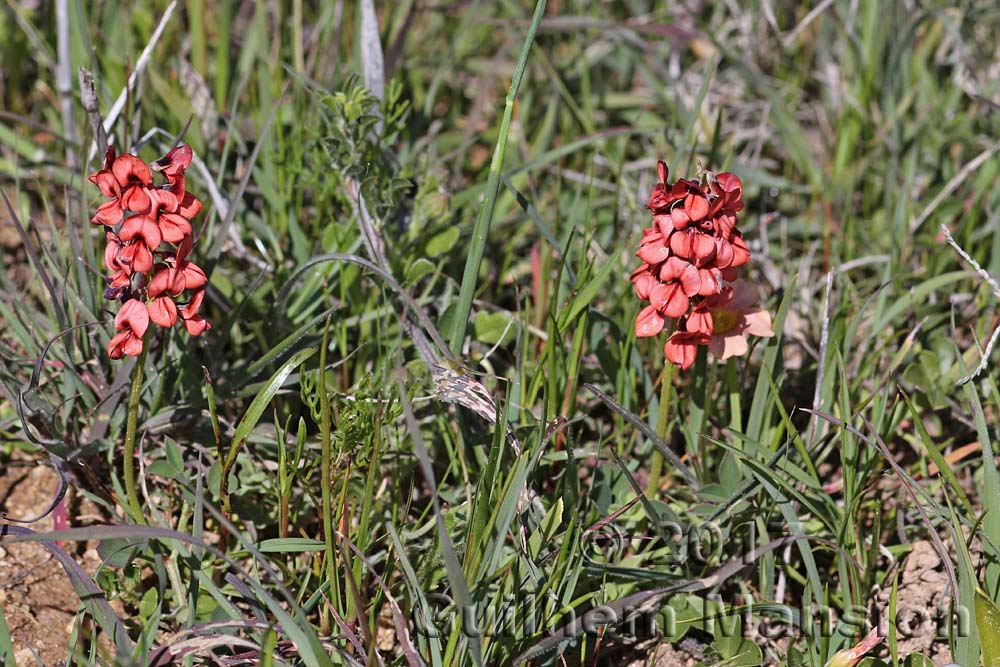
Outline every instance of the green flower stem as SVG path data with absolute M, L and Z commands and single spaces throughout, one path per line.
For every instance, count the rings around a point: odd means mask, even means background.
M 743 428 L 742 423 L 742 413 L 740 393 L 740 386 L 736 362 L 736 358 L 729 358 L 726 363 L 726 383 L 728 391 L 730 412 L 730 428 L 737 432 L 742 432 Z M 734 442 L 734 446 L 742 448 L 742 440 L 737 438 Z
M 673 363 L 665 360 L 665 367 L 662 375 L 656 434 L 664 443 L 668 442 L 667 433 L 670 410 L 672 385 L 675 373 L 675 367 Z M 660 451 L 654 448 L 652 456 L 650 474 L 646 491 L 647 497 L 653 498 L 657 494 L 662 473 L 664 459 Z
M 326 363 L 331 321 L 331 316 L 327 316 L 322 345 L 320 350 L 319 373 L 317 384 L 320 406 L 321 461 L 320 470 L 321 478 L 322 520 L 324 537 L 326 576 L 330 586 L 330 596 L 336 601 L 334 605 L 339 605 L 340 596 L 336 568 L 337 558 L 334 535 L 335 531 L 333 516 L 333 494 L 331 484 L 333 468 L 330 403 L 326 383 Z M 324 611 L 324 623 L 328 621 Z
M 144 367 L 146 359 L 149 340 L 149 329 L 144 337 L 142 350 L 137 358 L 133 374 L 127 415 L 124 451 L 124 479 L 128 508 L 133 520 L 138 524 L 146 524 L 137 491 L 135 464 L 135 450 L 139 411 L 144 375 Z

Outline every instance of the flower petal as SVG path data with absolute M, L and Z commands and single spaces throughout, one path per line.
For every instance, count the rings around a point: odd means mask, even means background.
M 185 193 L 185 194 L 181 201 L 177 212 L 189 220 L 193 219 L 202 209 L 202 202 L 189 193 Z
M 185 281 L 185 289 L 196 289 L 204 286 L 207 282 L 207 277 L 203 270 L 197 265 L 192 262 L 186 261 L 181 261 L 178 267 L 181 271 Z
M 710 297 L 721 293 L 722 287 L 722 280 L 720 272 L 714 269 L 698 269 L 699 281 L 699 288 L 697 294 L 701 296 Z
M 177 296 L 185 289 L 185 282 L 183 273 L 175 268 L 171 267 L 163 267 L 154 274 L 148 286 L 148 293 L 150 296 L 157 297 L 163 294 L 167 294 L 171 296 Z
M 159 296 L 146 305 L 150 319 L 155 323 L 160 326 L 168 328 L 173 326 L 177 322 L 178 316 L 177 306 L 172 298 L 168 296 Z
M 738 231 L 734 231 L 733 235 L 730 240 L 733 249 L 734 255 L 733 259 L 729 266 L 734 267 L 740 266 L 750 261 L 750 252 L 748 247 L 742 236 Z
M 116 198 L 120 195 L 120 188 L 116 179 L 110 170 L 101 170 L 89 176 L 88 180 L 97 185 L 105 197 Z
M 661 183 L 666 184 L 669 176 L 669 169 L 666 163 L 662 160 L 658 160 L 657 165 L 657 169 L 659 178 Z
M 687 266 L 680 276 L 680 281 L 684 294 L 689 297 L 702 293 L 705 288 L 703 284 L 705 282 L 704 271 L 698 269 L 692 264 L 687 264 Z
M 113 233 L 108 232 L 107 237 L 107 243 L 104 252 L 104 260 L 106 268 L 111 271 L 116 271 L 122 269 L 123 265 L 118 260 L 118 253 L 122 246 Z
M 128 154 L 122 154 L 116 158 L 111 166 L 111 170 L 123 189 L 133 183 L 138 183 L 145 186 L 151 185 L 152 181 L 152 176 L 148 166 L 141 159 L 134 155 Z
M 636 291 L 637 296 L 643 300 L 649 300 L 650 292 L 659 282 L 649 271 L 632 277 L 632 282 Z
M 190 318 L 184 319 L 184 326 L 190 336 L 198 336 L 211 328 L 211 324 L 198 315 L 195 315 Z
M 152 254 L 147 245 L 141 241 L 133 241 L 124 246 L 118 253 L 118 261 L 130 267 L 133 272 L 144 273 L 152 269 L 153 263 L 153 259 Z
M 745 280 L 737 280 L 731 284 L 732 290 L 732 298 L 728 307 L 733 310 L 745 310 L 750 308 L 756 304 L 758 300 L 758 291 L 756 286 Z
M 716 249 L 715 256 L 715 266 L 721 269 L 729 267 L 731 265 L 735 255 L 732 245 L 725 238 L 715 238 Z
M 714 225 L 716 235 L 720 237 L 720 238 L 729 239 L 735 229 L 736 221 L 735 215 L 724 213 L 713 218 L 713 227 Z
M 657 213 L 653 215 L 653 227 L 660 232 L 660 234 L 666 237 L 674 230 L 674 226 L 671 217 L 670 213 Z
M 749 334 L 761 337 L 773 337 L 775 333 L 772 327 L 771 318 L 769 312 L 763 309 L 759 309 L 743 314 L 743 330 Z
M 649 264 L 658 264 L 664 261 L 669 257 L 670 253 L 667 247 L 661 240 L 646 243 L 640 247 L 637 256 L 645 262 Z
M 651 305 L 642 309 L 638 315 L 635 324 L 636 337 L 644 337 L 655 336 L 661 332 L 665 323 L 664 318 L 660 316 L 655 307 Z
M 150 197 L 150 191 L 138 184 L 134 184 L 124 190 L 121 198 L 121 202 L 124 209 L 140 213 L 149 212 L 152 201 Z
M 168 179 L 172 179 L 186 170 L 192 161 L 193 151 L 189 145 L 182 145 L 173 149 L 160 159 L 153 163 L 153 168 L 158 171 L 161 171 Z
M 109 343 L 107 350 L 109 357 L 113 359 L 120 359 L 124 354 L 124 343 L 133 336 L 130 331 L 123 331 L 114 336 Z
M 682 230 L 688 227 L 692 222 L 691 217 L 683 207 L 677 206 L 671 210 L 670 215 L 673 228 L 677 230 Z
M 143 346 L 143 339 L 137 336 L 133 333 L 126 338 L 123 345 L 123 351 L 126 356 L 137 356 L 142 352 Z
M 685 198 L 684 205 L 684 209 L 692 222 L 699 222 L 705 218 L 709 211 L 709 205 L 707 200 L 704 195 L 691 193 Z
M 698 232 L 691 235 L 691 245 L 692 253 L 699 266 L 703 266 L 714 259 L 716 250 L 715 239 L 710 235 Z
M 124 214 L 119 200 L 113 199 L 99 206 L 95 214 L 91 220 L 92 224 L 98 224 L 110 227 L 116 225 L 121 221 Z
M 709 347 L 714 356 L 721 360 L 724 360 L 734 356 L 741 356 L 747 353 L 749 349 L 745 335 L 738 333 L 738 329 L 733 329 L 725 334 L 713 336 Z
M 127 329 L 131 330 L 134 334 L 140 337 L 144 335 L 148 327 L 149 321 L 148 312 L 143 302 L 137 299 L 130 299 L 124 303 L 122 307 L 116 316 L 115 321 L 116 329 L 120 331 Z
M 689 259 L 693 257 L 693 253 L 691 237 L 691 230 L 677 231 L 670 238 L 670 250 L 677 256 L 685 259 Z
M 188 317 L 192 316 L 198 312 L 202 304 L 205 292 L 204 290 L 198 290 L 192 294 L 189 303 L 181 307 L 181 309 L 184 314 L 183 316 Z
M 667 317 L 676 318 L 681 316 L 687 312 L 690 303 L 689 298 L 685 295 L 681 283 L 676 283 L 665 284 L 661 283 L 652 289 L 650 295 L 650 302 L 652 306 L 659 310 L 661 314 Z
M 189 220 L 175 213 L 163 213 L 158 218 L 159 228 L 163 239 L 170 243 L 179 243 L 187 236 L 191 236 L 192 232 L 192 228 Z
M 667 359 L 684 370 L 690 368 L 696 360 L 698 345 L 707 342 L 708 338 L 700 334 L 694 334 L 687 332 L 675 332 L 664 345 L 664 353 Z
M 179 199 L 172 191 L 155 188 L 148 191 L 151 201 L 150 207 L 155 212 L 162 212 L 173 213 L 177 211 L 179 206 Z
M 659 274 L 660 279 L 666 282 L 679 280 L 686 270 L 692 266 L 689 262 L 676 256 L 672 256 L 661 266 Z
M 686 321 L 686 327 L 688 332 L 700 333 L 711 336 L 713 332 L 713 321 L 711 312 L 702 307 L 694 309 L 688 317 Z
M 715 181 L 723 193 L 729 193 L 733 192 L 741 194 L 742 192 L 742 184 L 740 179 L 735 174 L 728 172 L 716 174 Z

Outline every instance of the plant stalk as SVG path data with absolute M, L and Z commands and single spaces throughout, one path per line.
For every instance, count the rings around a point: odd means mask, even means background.
M 674 364 L 666 360 L 662 376 L 660 398 L 658 408 L 657 435 L 664 443 L 668 443 L 667 433 L 670 413 L 671 393 L 675 370 Z M 650 474 L 646 491 L 647 497 L 651 498 L 655 497 L 658 491 L 662 474 L 664 459 L 660 451 L 654 448 L 652 455 Z
M 135 450 L 140 402 L 144 376 L 144 367 L 147 355 L 149 336 L 144 337 L 142 352 L 138 355 L 133 373 L 127 415 L 124 451 L 124 481 L 129 512 L 136 524 L 146 524 L 137 492 L 135 464 Z

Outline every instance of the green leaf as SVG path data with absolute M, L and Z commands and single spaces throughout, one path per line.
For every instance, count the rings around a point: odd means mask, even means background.
M 717 638 L 715 643 L 720 652 L 725 659 L 721 664 L 730 667 L 756 667 L 762 664 L 763 658 L 760 648 L 753 642 L 737 636 L 722 636 Z
M 151 586 L 143 595 L 139 604 L 139 613 L 141 618 L 146 619 L 150 618 L 154 613 L 159 602 L 159 598 L 157 588 Z
M 499 342 L 508 334 L 513 330 L 510 317 L 507 314 L 498 312 L 493 313 L 481 312 L 476 315 L 474 322 L 474 331 L 477 340 L 491 345 Z
M 934 667 L 933 661 L 928 657 L 919 653 L 913 653 L 905 657 L 902 662 L 904 667 Z
M 422 257 L 415 260 L 409 267 L 406 272 L 404 282 L 409 285 L 412 285 L 428 274 L 432 273 L 435 269 L 435 265 L 427 259 Z
M 268 405 L 284 384 L 288 377 L 295 370 L 307 359 L 316 352 L 316 348 L 308 348 L 298 352 L 283 364 L 271 377 L 254 399 L 236 428 L 232 442 L 226 460 L 226 469 L 230 468 L 240 450 L 265 411 Z
M 603 265 L 592 279 L 580 288 L 568 306 L 559 314 L 558 327 L 560 332 L 566 331 L 570 325 L 584 308 L 588 307 L 603 287 L 610 275 L 618 266 L 617 259 L 619 254 L 613 253 L 604 260 Z
M 977 589 L 975 596 L 975 606 L 976 622 L 979 633 L 979 639 L 982 656 L 983 667 L 1000 667 L 1000 610 L 994 602 L 990 600 L 982 589 Z
M 432 258 L 438 257 L 450 251 L 459 240 L 460 231 L 458 226 L 452 225 L 431 237 L 427 242 L 425 248 L 425 253 L 427 257 Z
M 307 552 L 323 551 L 325 547 L 325 541 L 306 538 L 275 538 L 265 540 L 261 542 L 258 548 L 263 553 Z
M 172 468 L 178 473 L 182 473 L 184 470 L 183 456 L 179 446 L 176 441 L 169 437 L 165 438 L 166 454 L 167 460 Z

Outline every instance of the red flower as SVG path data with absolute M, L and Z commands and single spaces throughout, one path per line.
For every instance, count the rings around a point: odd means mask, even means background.
M 178 316 L 177 307 L 173 297 L 180 295 L 184 291 L 185 283 L 183 274 L 175 268 L 163 266 L 153 275 L 148 287 L 148 295 L 153 298 L 147 305 L 150 318 L 154 323 L 164 327 L 170 327 L 176 324 Z
M 732 173 L 709 174 L 704 181 L 681 179 L 672 184 L 668 182 L 669 170 L 662 160 L 657 165 L 659 179 L 647 203 L 653 218 L 652 226 L 644 230 L 637 255 L 644 263 L 629 276 L 639 298 L 649 302 L 638 315 L 634 326 L 638 337 L 656 336 L 664 329 L 668 318 L 678 319 L 677 329 L 664 346 L 667 359 L 685 369 L 694 363 L 699 345 L 709 345 L 713 354 L 721 359 L 747 351 L 744 334 L 771 335 L 769 315 L 760 310 L 749 311 L 742 302 L 739 314 L 729 316 L 733 290 L 725 285 L 737 278 L 736 268 L 751 261 L 749 249 L 737 227 L 737 213 L 744 208 L 741 180 Z
M 660 283 L 651 290 L 649 303 L 666 317 L 677 318 L 687 312 L 690 302 L 680 282 L 672 282 L 670 283 Z
M 180 203 L 176 195 L 169 190 L 153 190 L 150 215 L 161 232 L 163 240 L 172 243 L 179 243 L 186 237 L 192 235 L 192 228 L 190 218 L 179 211 Z
M 172 183 L 178 176 L 183 177 L 183 173 L 187 169 L 191 162 L 193 157 L 193 151 L 189 145 L 181 145 L 171 150 L 163 157 L 151 164 L 153 169 L 164 174 L 168 181 Z
M 129 154 L 124 154 L 114 159 L 111 169 L 121 189 L 120 201 L 123 209 L 135 212 L 146 212 L 151 204 L 147 189 L 152 185 L 152 178 L 148 166 L 136 156 Z
M 671 335 L 664 346 L 664 353 L 667 359 L 684 370 L 693 365 L 696 359 L 698 346 L 708 343 L 709 338 L 705 334 L 694 332 L 678 331 Z
M 198 313 L 204 297 L 204 290 L 198 290 L 192 296 L 191 301 L 187 304 L 179 307 L 179 312 L 180 316 L 183 320 L 185 328 L 190 335 L 197 336 L 211 328 L 211 324 L 204 320 Z
M 150 321 L 165 327 L 173 326 L 181 319 L 190 335 L 198 335 L 211 327 L 198 313 L 203 299 L 207 276 L 201 268 L 186 259 L 193 247 L 191 219 L 201 211 L 202 203 L 186 190 L 184 172 L 192 160 L 191 147 L 181 145 L 150 166 L 134 155 L 116 155 L 113 148 L 109 148 L 102 169 L 89 177 L 109 200 L 100 206 L 92 221 L 107 227 L 104 263 L 110 272 L 105 298 L 122 300 L 123 304 L 115 320 L 117 333 L 109 343 L 108 352 L 112 358 L 137 355 L 143 350 L 143 337 Z M 193 290 L 189 302 L 179 306 L 175 300 L 186 290 Z M 163 174 L 166 184 L 154 187 L 153 172 Z M 171 252 L 159 248 L 165 242 L 175 246 Z M 153 270 L 156 257 L 163 258 Z
M 136 356 L 141 353 L 143 346 L 143 337 L 148 327 L 149 319 L 146 307 L 140 300 L 130 299 L 124 303 L 115 320 L 115 326 L 119 333 L 113 337 L 108 346 L 108 354 L 113 359 L 120 359 L 123 355 Z

